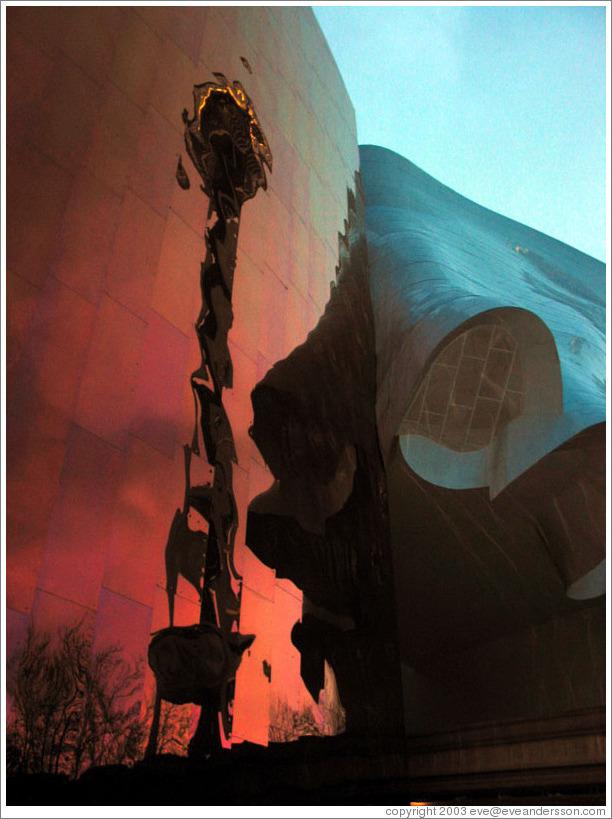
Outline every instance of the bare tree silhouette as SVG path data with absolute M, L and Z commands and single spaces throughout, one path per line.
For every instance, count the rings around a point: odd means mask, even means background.
M 164 702 L 161 707 L 161 711 L 157 742 L 157 754 L 174 754 L 180 756 L 187 756 L 194 706 L 190 703 L 183 705 L 175 705 L 171 703 Z M 149 706 L 147 722 L 149 723 L 153 713 L 153 702 Z
M 7 728 L 7 773 L 63 773 L 75 778 L 87 767 L 111 763 L 132 763 L 141 757 L 147 726 L 142 717 L 142 698 L 143 662 L 131 663 L 125 657 L 119 644 L 112 644 L 93 651 L 91 637 L 80 624 L 61 629 L 56 638 L 29 630 L 24 650 L 17 662 L 8 665 L 7 691 L 13 702 L 12 718 Z

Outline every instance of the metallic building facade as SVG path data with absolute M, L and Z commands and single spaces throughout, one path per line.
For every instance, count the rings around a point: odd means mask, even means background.
M 168 626 L 164 549 L 170 524 L 185 495 L 184 447 L 192 437 L 194 400 L 189 378 L 203 362 L 196 329 L 211 207 L 193 172 L 187 185 L 183 110 L 193 110 L 193 89 L 223 76 L 251 98 L 273 161 L 266 188 L 241 213 L 227 344 L 234 377 L 223 399 L 235 446 L 233 488 L 238 520 L 234 556 L 241 583 L 239 630 L 256 635 L 237 672 L 232 739 L 265 745 L 305 733 L 332 734 L 343 730 L 343 704 L 353 725 L 376 736 L 377 776 L 469 789 L 475 776 L 486 782 L 601 783 L 605 686 L 605 265 L 572 248 L 470 202 L 386 148 L 358 146 L 353 106 L 313 13 L 305 7 L 42 7 L 7 8 L 7 652 L 18 658 L 30 626 L 50 632 L 81 621 L 97 647 L 119 641 L 127 658 L 144 661 L 151 633 Z M 173 605 L 176 626 L 198 622 L 199 594 L 181 575 Z M 190 462 L 198 483 L 210 480 L 214 471 L 203 453 Z M 406 745 L 383 747 L 396 728 Z M 151 691 L 152 673 L 147 669 L 142 690 Z
M 275 161 L 266 192 L 249 203 L 241 221 L 229 340 L 235 380 L 225 399 L 238 457 L 233 483 L 239 515 L 235 560 L 243 579 L 241 628 L 259 635 L 241 666 L 235 736 L 266 744 L 277 712 L 313 710 L 323 731 L 324 714 L 309 697 L 299 675 L 299 657 L 289 634 L 301 611 L 301 592 L 256 559 L 244 546 L 247 502 L 270 484 L 271 474 L 247 432 L 253 418 L 249 393 L 270 367 L 301 343 L 323 313 L 338 260 L 338 239 L 346 214 L 346 196 L 359 162 L 353 109 L 328 47 L 310 10 L 297 8 L 179 7 L 23 7 L 7 9 L 8 117 L 7 326 L 7 628 L 9 648 L 20 649 L 30 622 L 52 631 L 64 623 L 83 620 L 97 644 L 119 640 L 130 657 L 145 659 L 150 632 L 168 625 L 163 551 L 172 517 L 183 498 L 183 449 L 193 433 L 193 398 L 188 378 L 201 358 L 194 327 L 200 305 L 199 270 L 205 254 L 204 233 L 209 226 L 208 203 L 194 177 L 187 191 L 176 182 L 179 155 L 187 166 L 182 109 L 191 110 L 193 86 L 211 80 L 217 71 L 241 82 L 253 100 Z M 181 576 L 175 607 L 175 624 L 197 623 L 199 606 L 196 592 Z M 275 670 L 270 682 L 263 672 L 264 660 Z M 209 466 L 200 458 L 199 475 L 205 480 Z
M 388 458 L 393 439 L 399 434 L 402 454 L 419 475 L 437 486 L 460 489 L 488 487 L 492 499 L 546 455 L 575 436 L 606 422 L 605 363 L 605 265 L 551 238 L 476 205 L 447 188 L 395 153 L 368 145 L 360 150 L 367 212 L 367 229 L 373 302 L 377 323 L 378 392 L 377 407 L 382 453 Z M 592 540 L 581 531 L 570 545 L 574 556 L 565 580 L 571 596 L 594 597 L 604 591 L 605 573 L 602 524 L 604 475 L 602 469 L 581 481 L 585 518 L 600 525 Z
M 605 265 L 561 243 L 468 201 L 393 152 L 374 146 L 360 147 L 377 360 L 377 420 L 388 485 L 399 644 L 403 678 L 405 728 L 413 751 L 411 771 L 425 784 L 434 773 L 449 790 L 475 775 L 496 782 L 494 771 L 504 767 L 517 782 L 555 781 L 555 774 L 529 770 L 581 763 L 578 770 L 565 769 L 566 780 L 589 781 L 602 758 L 605 703 L 605 415 Z

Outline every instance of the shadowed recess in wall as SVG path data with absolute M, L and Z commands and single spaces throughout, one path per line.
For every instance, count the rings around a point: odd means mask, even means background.
M 348 193 L 348 220 L 340 237 L 338 274 L 325 313 L 305 342 L 269 371 L 253 392 L 254 421 L 251 434 L 275 477 L 272 487 L 249 504 L 246 543 L 265 564 L 275 569 L 277 577 L 288 578 L 304 591 L 303 617 L 293 628 L 292 640 L 301 653 L 301 675 L 315 701 L 323 685 L 325 660 L 333 670 L 346 714 L 346 732 L 382 748 L 401 728 L 401 698 L 393 600 L 385 477 L 378 445 L 375 417 L 375 359 L 360 178 L 356 175 L 355 193 Z
M 191 702 L 202 706 L 198 726 L 190 745 L 190 754 L 207 754 L 221 745 L 219 714 L 226 739 L 230 736 L 233 693 L 236 673 L 244 650 L 250 645 L 255 636 L 237 634 L 241 581 L 234 565 L 234 539 L 239 520 L 232 485 L 232 464 L 237 461 L 231 426 L 223 405 L 223 389 L 233 387 L 233 370 L 227 337 L 233 321 L 232 294 L 242 204 L 267 185 L 264 164 L 271 169 L 272 157 L 248 95 L 237 80 L 231 85 L 222 74 L 215 74 L 216 81 L 194 86 L 194 117 L 183 111 L 186 150 L 203 183 L 201 187 L 217 217 L 205 236 L 206 256 L 200 267 L 201 308 L 195 326 L 202 362 L 190 379 L 194 398 L 195 420 L 192 442 L 185 445 L 185 487 L 183 508 L 176 510 L 167 541 L 165 556 L 170 627 L 156 633 L 149 647 L 149 661 L 158 685 L 147 755 L 155 754 L 162 699 L 175 704 Z M 200 623 L 185 627 L 174 627 L 174 601 L 180 574 L 197 590 L 201 602 Z M 213 478 L 204 484 L 192 485 L 192 461 L 201 456 L 200 440 Z M 189 178 L 179 158 L 176 176 L 179 186 L 186 190 L 191 186 Z M 194 510 L 206 524 L 203 530 L 191 528 L 190 515 Z
M 503 426 L 522 412 L 524 393 L 521 353 L 516 340 L 508 329 L 502 326 L 483 322 L 466 330 L 444 347 L 427 370 L 422 383 L 411 403 L 399 429 L 401 435 L 423 435 L 457 452 L 473 451 L 489 445 Z

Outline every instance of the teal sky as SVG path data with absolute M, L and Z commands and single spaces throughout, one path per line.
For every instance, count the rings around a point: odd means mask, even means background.
M 606 8 L 601 6 L 326 6 L 314 6 L 314 11 L 326 37 L 355 107 L 359 141 L 383 146 L 396 151 L 451 188 L 478 203 L 561 240 L 603 261 L 606 257 Z

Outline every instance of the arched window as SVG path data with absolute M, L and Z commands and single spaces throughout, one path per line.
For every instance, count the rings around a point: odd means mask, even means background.
M 489 486 L 492 498 L 515 478 L 564 440 L 561 421 L 563 409 L 562 383 L 559 359 L 553 336 L 545 325 L 534 313 L 518 308 L 499 308 L 479 314 L 459 327 L 440 344 L 425 369 L 418 387 L 398 430 L 401 450 L 407 462 L 420 476 L 437 485 L 458 489 Z

